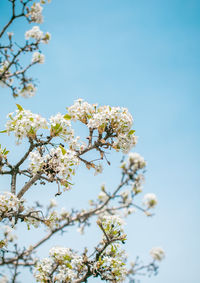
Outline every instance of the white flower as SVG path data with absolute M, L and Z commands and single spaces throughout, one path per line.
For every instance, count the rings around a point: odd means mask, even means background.
M 107 201 L 109 197 L 108 196 L 105 192 L 101 191 L 98 196 L 98 199 L 102 202 L 106 202 Z
M 15 114 L 11 113 L 7 116 L 11 119 L 6 123 L 6 130 L 8 134 L 13 131 L 17 139 L 17 143 L 20 143 L 22 139 L 26 137 L 30 137 L 34 138 L 36 134 L 36 132 L 40 129 L 47 129 L 48 125 L 46 119 L 37 114 L 33 114 L 31 111 L 21 108 L 20 110 L 16 110 L 16 114 L 17 115 L 13 116 Z
M 124 262 L 125 262 L 127 257 L 124 251 L 120 249 L 120 245 L 118 244 L 112 244 L 107 247 L 104 252 L 99 259 L 94 265 L 94 271 L 97 270 L 99 274 L 100 272 L 103 276 L 106 281 L 115 282 L 124 282 L 125 278 L 126 278 L 127 270 Z
M 73 252 L 69 248 L 61 247 L 52 247 L 49 252 L 50 258 L 45 258 L 41 260 L 41 261 L 37 263 L 34 273 L 36 280 L 42 282 L 46 281 L 45 282 L 49 281 L 52 275 L 53 275 L 53 281 L 56 282 L 72 282 L 76 279 L 80 271 L 84 274 L 86 271 L 86 267 L 82 264 L 83 260 L 82 257 Z
M 154 260 L 162 261 L 164 259 L 165 255 L 165 254 L 164 250 L 160 247 L 155 247 L 151 249 L 150 254 Z
M 43 22 L 43 18 L 42 13 L 43 7 L 39 4 L 41 3 L 34 3 L 31 7 L 30 11 L 27 15 L 31 17 L 32 22 L 38 23 L 42 23 Z
M 122 198 L 124 204 L 127 205 L 131 204 L 132 202 L 132 200 L 129 190 L 126 190 L 120 193 L 120 194 Z
M 103 166 L 100 164 L 96 165 L 95 166 L 95 173 L 94 174 L 95 176 L 102 173 L 103 171 Z
M 12 214 L 16 212 L 18 213 L 19 211 L 23 211 L 24 207 L 23 205 L 24 201 L 25 200 L 19 199 L 18 200 L 17 196 L 9 192 L 4 192 L 0 194 L 0 218 L 4 218 L 14 215 Z
M 43 39 L 44 35 L 42 31 L 40 30 L 39 26 L 35 26 L 30 30 L 26 31 L 25 35 L 25 39 L 27 39 L 27 40 L 31 38 L 36 39 L 38 41 L 42 39 Z
M 140 169 L 144 168 L 146 165 L 146 163 L 143 157 L 139 154 L 135 152 L 133 153 L 134 152 L 130 152 L 128 156 L 129 165 L 133 168 L 134 171 Z
M 115 234 L 116 233 L 115 231 L 122 233 L 124 232 L 123 227 L 122 227 L 125 223 L 123 219 L 116 215 L 102 215 L 104 216 L 100 216 L 98 221 L 97 222 L 97 223 L 100 222 L 107 233 Z
M 117 151 L 122 150 L 123 153 L 126 154 L 134 147 L 132 146 L 135 146 L 137 142 L 137 137 L 133 134 L 119 134 L 117 138 L 116 139 L 116 140 L 113 145 L 113 149 L 114 147 Z
M 47 31 L 42 40 L 42 43 L 47 44 L 48 44 L 50 39 L 51 39 L 51 34 L 48 32 Z
M 103 132 L 106 127 L 111 127 L 115 132 L 119 133 L 125 133 L 129 132 L 133 122 L 132 117 L 126 108 L 103 106 L 104 107 L 99 107 L 97 111 L 94 114 L 89 121 L 88 126 L 90 128 L 94 128 L 98 129 Z
M 32 57 L 32 61 L 33 63 L 37 62 L 41 64 L 43 64 L 45 60 L 45 56 L 39 52 L 34 52 Z
M 55 176 L 57 176 L 65 180 L 71 177 L 71 176 L 75 171 L 74 166 L 79 165 L 79 161 L 77 157 L 75 152 L 71 150 L 66 150 L 62 147 L 58 147 L 56 148 L 52 148 L 50 152 L 50 153 L 45 156 L 41 156 L 37 151 L 29 153 L 30 163 L 29 168 L 32 172 L 36 174 L 39 170 L 40 171 L 46 174 L 49 178 L 53 178 L 54 180 Z
M 4 232 L 4 234 L 6 241 L 11 242 L 12 242 L 17 239 L 17 237 L 14 233 L 15 231 L 14 229 L 7 225 L 6 224 L 3 228 Z
M 37 42 L 41 42 L 40 41 L 45 44 L 49 43 L 49 41 L 51 38 L 51 36 L 49 32 L 46 32 L 44 35 L 43 31 L 40 30 L 39 26 L 35 26 L 30 30 L 26 31 L 25 35 L 25 39 L 28 40 L 31 38 L 35 39 Z
M 146 208 L 154 208 L 157 204 L 157 199 L 156 195 L 152 193 L 147 193 L 149 194 L 145 194 L 143 200 L 144 205 L 148 207 Z
M 84 102 L 83 99 L 79 99 L 75 101 L 74 105 L 68 107 L 68 112 L 71 117 L 73 121 L 79 120 L 84 123 L 86 124 L 88 120 L 95 111 L 95 107 L 87 102 Z
M 50 202 L 50 207 L 52 208 L 57 206 L 58 205 L 56 200 L 55 199 L 51 199 Z
M 25 84 L 27 85 L 25 86 L 19 91 L 19 95 L 26 98 L 34 96 L 37 90 L 32 83 L 27 83 L 29 84 Z
M 72 143 L 75 141 L 73 137 L 74 137 L 74 132 L 71 127 L 71 123 L 69 119 L 64 115 L 60 114 L 62 113 L 58 113 L 54 116 L 52 116 L 50 117 L 51 131 L 51 135 L 54 136 L 60 136 L 64 141 Z

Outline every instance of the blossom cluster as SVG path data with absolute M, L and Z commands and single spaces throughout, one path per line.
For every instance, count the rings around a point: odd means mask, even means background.
M 147 193 L 149 194 L 145 194 L 143 200 L 144 205 L 148 208 L 148 209 L 153 208 L 156 206 L 158 201 L 157 202 L 157 198 L 156 195 L 152 193 Z
M 11 119 L 6 123 L 6 129 L 5 131 L 9 134 L 13 131 L 17 139 L 17 143 L 20 143 L 23 138 L 26 137 L 34 138 L 36 134 L 36 132 L 40 129 L 47 129 L 48 127 L 46 119 L 37 114 L 33 114 L 32 112 L 28 110 L 24 110 L 21 106 L 18 105 L 18 110 L 16 110 L 16 114 L 14 116 L 14 113 L 11 113 L 7 116 Z
M 24 204 L 23 206 L 24 200 L 20 199 L 19 199 L 13 194 L 9 192 L 4 192 L 0 194 L 0 219 L 7 218 L 5 217 L 9 218 L 11 217 L 13 213 L 18 213 L 23 211 L 24 209 Z
M 105 232 L 108 236 L 110 238 L 117 237 L 115 236 L 120 236 L 124 231 L 122 225 L 124 225 L 124 222 L 119 216 L 115 215 L 108 215 L 104 214 L 106 215 L 101 216 L 99 220 L 98 219 L 98 223 L 101 223 L 102 226 L 99 226 L 103 228 Z
M 146 163 L 143 157 L 138 153 L 134 152 L 135 153 L 131 152 L 130 152 L 128 156 L 129 165 L 133 171 L 140 170 L 138 169 L 143 169 L 146 165 Z
M 37 43 L 38 42 L 42 41 L 40 42 L 47 44 L 51 38 L 51 36 L 49 32 L 46 32 L 44 35 L 43 31 L 40 30 L 39 26 L 33 26 L 31 30 L 26 31 L 25 35 L 25 39 L 28 40 L 31 38 L 35 39 Z
M 124 222 L 119 216 L 115 215 L 110 215 L 104 214 L 106 215 L 100 216 L 97 222 L 99 226 L 103 231 L 104 234 L 102 243 L 106 243 L 106 248 L 103 247 L 103 251 L 95 263 L 93 268 L 96 273 L 100 275 L 101 279 L 113 282 L 123 282 L 127 274 L 127 270 L 125 266 L 126 256 L 124 252 L 120 247 L 120 242 L 125 243 L 126 237 L 123 228 Z
M 4 225 L 2 231 L 3 229 L 3 234 L 5 239 L 4 241 L 6 246 L 9 242 L 14 242 L 17 238 L 17 236 L 13 233 L 15 232 L 14 228 L 13 228 L 8 225 Z
M 43 7 L 39 4 L 41 3 L 33 3 L 29 12 L 27 15 L 28 16 L 30 16 L 32 22 L 39 23 L 40 25 L 43 21 L 43 18 L 42 13 Z
M 120 245 L 118 244 L 110 244 L 105 250 L 101 256 L 99 257 L 97 262 L 95 262 L 94 267 L 94 272 L 95 272 L 100 275 L 102 280 L 104 280 L 112 282 L 124 282 L 125 279 L 127 274 L 127 270 L 125 264 L 125 262 L 127 257 L 124 251 L 125 250 L 120 249 Z
M 121 167 L 125 175 L 126 174 L 128 176 L 133 183 L 133 186 L 132 191 L 133 191 L 135 195 L 141 192 L 142 192 L 142 186 L 144 182 L 145 179 L 143 174 L 146 166 L 146 163 L 143 157 L 139 154 L 135 152 L 130 152 L 128 155 L 128 156 L 127 160 L 121 163 Z M 143 172 L 140 171 L 143 169 Z
M 155 247 L 151 249 L 150 254 L 154 260 L 161 261 L 164 259 L 165 255 L 165 254 L 164 250 L 160 247 Z
M 73 105 L 67 108 L 69 114 L 74 121 L 79 120 L 85 124 L 86 124 L 89 129 L 96 130 L 101 134 L 105 132 L 110 137 L 115 138 L 115 142 L 112 142 L 112 147 L 116 149 L 117 151 L 121 149 L 126 154 L 136 143 L 136 138 L 134 132 L 131 128 L 133 123 L 133 120 L 131 115 L 126 108 L 103 106 L 98 108 L 96 104 L 92 105 L 86 102 L 79 98 Z
M 83 262 L 83 258 L 68 248 L 62 247 L 53 247 L 49 252 L 50 257 L 42 259 L 42 260 L 37 263 L 34 273 L 37 282 L 73 282 L 73 280 L 78 279 L 81 274 L 86 271 L 86 266 L 85 268 L 82 262 Z
M 130 152 L 128 155 L 127 161 L 124 161 L 121 165 L 121 167 L 126 173 L 129 172 L 129 174 L 133 174 L 138 173 L 137 171 L 146 167 L 146 163 L 143 157 L 138 153 L 134 152 Z
M 64 179 L 69 179 L 73 173 L 75 175 L 75 171 L 74 166 L 79 165 L 79 161 L 74 151 L 65 149 L 61 146 L 59 146 L 59 147 L 51 149 L 49 154 L 42 156 L 41 155 L 38 151 L 32 152 L 31 152 L 29 156 L 30 158 L 30 163 L 29 167 L 30 171 L 34 173 L 35 174 L 39 172 L 46 174 L 49 178 L 53 179 L 57 176 L 62 179 L 63 179 L 63 185 L 65 185 L 64 181 Z M 67 187 L 69 185 L 67 184 L 66 184 Z
M 73 105 L 67 108 L 68 112 L 71 117 L 72 120 L 75 121 L 79 120 L 84 123 L 86 124 L 88 123 L 88 119 L 90 119 L 95 112 L 96 106 L 96 104 L 94 104 L 92 105 L 82 99 L 79 99 L 75 101 Z
M 39 52 L 34 52 L 32 58 L 32 63 L 37 63 L 35 62 L 42 64 L 44 63 L 45 57 L 44 55 Z
M 34 96 L 37 90 L 37 88 L 32 84 L 34 83 L 27 83 L 26 86 L 25 84 L 21 90 L 19 90 L 19 95 L 25 98 L 28 98 Z
M 67 141 L 70 142 L 72 141 L 74 136 L 74 132 L 72 128 L 71 129 L 71 124 L 70 119 L 65 115 L 60 114 L 62 113 L 58 113 L 54 116 L 51 116 L 50 118 L 51 130 L 51 136 L 58 136 L 62 138 L 63 138 L 63 140 L 67 142 Z
M 7 83 L 8 84 L 12 85 L 13 81 L 13 79 L 11 78 L 7 79 L 7 77 L 10 73 L 8 69 L 9 65 L 10 64 L 8 60 L 4 60 L 6 61 L 0 62 L 0 76 L 4 74 L 3 78 L 5 79 L 2 79 L 1 77 L 0 82 L 0 86 L 3 87 L 7 87 Z

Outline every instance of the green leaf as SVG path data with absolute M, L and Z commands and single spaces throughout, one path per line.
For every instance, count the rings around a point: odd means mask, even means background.
M 135 130 L 130 130 L 128 134 L 129 135 L 133 135 L 135 132 Z
M 60 147 L 63 155 L 67 154 L 66 153 L 66 151 L 64 147 L 60 145 L 59 147 Z
M 17 104 L 16 105 L 19 111 L 23 111 L 23 109 L 21 105 Z
M 8 131 L 6 130 L 2 130 L 4 131 L 0 131 L 0 133 L 6 133 Z
M 72 117 L 68 114 L 65 114 L 64 117 L 66 120 L 70 120 L 71 118 Z

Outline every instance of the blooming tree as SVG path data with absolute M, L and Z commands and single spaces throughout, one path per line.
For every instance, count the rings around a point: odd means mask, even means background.
M 126 108 L 106 106 L 100 106 L 96 104 L 90 104 L 82 99 L 77 99 L 72 106 L 67 107 L 66 113 L 58 113 L 48 119 L 24 109 L 21 105 L 17 104 L 17 111 L 8 114 L 8 119 L 0 134 L 6 134 L 16 141 L 16 146 L 20 146 L 22 141 L 26 141 L 28 147 L 14 165 L 10 160 L 11 153 L 4 145 L 0 145 L 0 175 L 8 175 L 11 180 L 11 187 L 0 193 L 0 219 L 1 223 L 0 254 L 0 282 L 18 282 L 18 276 L 25 268 L 29 269 L 37 282 L 87 282 L 89 278 L 98 278 L 102 281 L 119 282 L 135 282 L 135 278 L 141 271 L 148 275 L 157 274 L 158 268 L 158 262 L 164 258 L 164 250 L 159 247 L 152 248 L 150 252 L 152 259 L 150 263 L 144 264 L 137 258 L 131 265 L 127 265 L 127 258 L 124 248 L 127 236 L 124 229 L 125 218 L 132 214 L 135 210 L 139 210 L 147 216 L 152 216 L 152 209 L 157 205 L 157 197 L 152 193 L 145 194 L 141 205 L 136 204 L 136 198 L 142 191 L 146 161 L 138 153 L 130 152 L 138 140 L 132 127 L 133 120 L 131 115 Z M 40 50 L 40 45 L 49 42 L 51 34 L 42 32 L 37 24 L 43 23 L 42 11 L 46 1 L 35 2 L 31 0 L 9 0 L 11 7 L 11 17 L 0 33 L 1 42 L 0 47 L 0 81 L 1 87 L 9 87 L 14 97 L 20 96 L 29 97 L 35 94 L 36 88 L 34 81 L 29 75 L 29 70 L 34 64 L 44 63 L 44 56 Z M 118 186 L 109 191 L 103 184 L 96 199 L 90 200 L 89 208 L 58 210 L 56 200 L 50 198 L 49 204 L 45 207 L 40 204 L 39 200 L 30 207 L 27 205 L 26 195 L 33 185 L 42 186 L 53 182 L 57 187 L 57 197 L 68 192 L 72 188 L 73 178 L 81 164 L 85 166 L 96 175 L 103 172 L 102 161 L 105 160 L 110 165 L 107 155 L 108 151 L 123 152 L 126 156 L 120 164 L 121 174 Z M 86 248 L 82 251 L 73 250 L 69 245 L 64 247 L 57 245 L 51 248 L 48 255 L 44 258 L 37 253 L 38 249 L 50 239 L 60 232 L 64 235 L 65 229 L 76 226 L 82 234 L 86 227 L 90 225 L 92 219 L 96 219 L 96 224 L 103 235 L 91 252 Z M 43 229 L 46 234 L 38 241 L 27 247 L 20 246 L 15 235 L 15 231 L 21 222 L 27 227 L 30 233 L 35 229 Z M 19 17 L 25 18 L 30 23 L 35 25 L 25 32 L 25 44 L 20 46 L 14 42 L 12 33 L 8 31 L 12 23 Z M 80 137 L 76 135 L 72 125 L 78 122 L 87 129 L 88 133 L 86 137 Z M 31 62 L 26 66 L 22 66 L 19 56 L 25 56 L 32 52 Z M 19 178 L 26 179 L 21 187 L 16 183 Z

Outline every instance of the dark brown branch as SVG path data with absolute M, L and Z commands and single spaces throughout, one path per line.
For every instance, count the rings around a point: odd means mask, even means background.
M 38 180 L 39 180 L 39 179 L 41 175 L 39 174 L 34 175 L 32 178 L 31 178 L 29 182 L 26 183 L 17 195 L 18 198 L 20 199 L 33 184 Z

